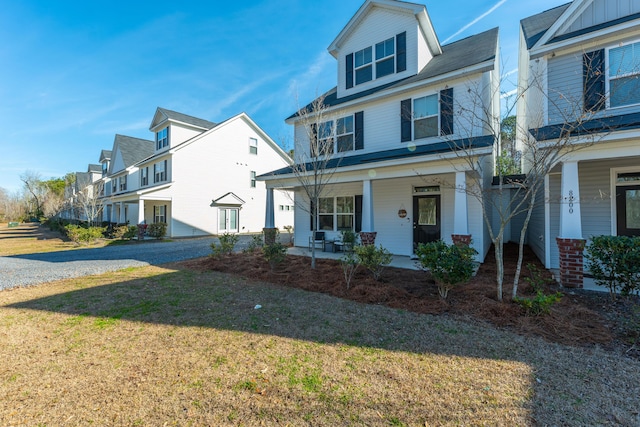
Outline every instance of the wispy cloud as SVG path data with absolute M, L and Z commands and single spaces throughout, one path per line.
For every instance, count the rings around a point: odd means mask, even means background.
M 289 80 L 287 92 L 292 99 L 296 99 L 302 93 L 306 93 L 311 89 L 318 91 L 318 88 L 311 88 L 310 85 L 318 83 L 318 77 L 326 72 L 326 68 L 333 62 L 327 52 L 323 50 L 317 54 L 315 59 L 310 66 L 305 69 L 303 73 Z
M 443 44 L 448 42 L 453 39 L 460 34 L 487 16 L 492 13 L 506 2 L 508 0 L 501 0 L 493 6 L 487 11 L 476 18 L 464 26 L 459 30 L 449 37 L 442 42 Z

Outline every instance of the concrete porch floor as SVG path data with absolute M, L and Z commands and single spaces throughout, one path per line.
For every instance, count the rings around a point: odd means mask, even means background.
M 407 256 L 402 256 L 394 255 L 389 266 L 399 268 L 417 270 L 421 270 L 416 266 L 416 261 Z M 343 257 L 344 253 L 342 252 L 335 252 L 323 251 L 320 249 L 316 249 L 316 259 L 331 259 L 338 260 Z M 296 246 L 288 248 L 288 254 L 293 255 L 311 257 L 311 251 L 306 247 L 294 247 Z

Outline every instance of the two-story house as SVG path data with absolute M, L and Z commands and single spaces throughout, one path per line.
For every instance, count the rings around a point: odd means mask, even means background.
M 499 117 L 498 28 L 445 45 L 440 43 L 424 5 L 390 0 L 366 0 L 330 45 L 328 51 L 336 60 L 337 86 L 321 97 L 321 109 L 315 101 L 285 120 L 294 127 L 294 167 L 283 168 L 261 176 L 269 188 L 287 188 L 295 192 L 295 243 L 302 246 L 306 245 L 314 225 L 309 214 L 313 209 L 301 186 L 300 171 L 311 174 L 315 147 L 322 144 L 325 156 L 331 156 L 324 171 L 330 178 L 319 200 L 316 230 L 324 230 L 328 239 L 337 238 L 341 230 L 355 230 L 366 240 L 373 239 L 395 254 L 411 256 L 418 243 L 442 239 L 450 242 L 454 239 L 470 240 L 479 253 L 478 259 L 483 260 L 491 242 L 484 224 L 480 200 L 473 196 L 469 186 L 486 184 L 490 179 L 475 179 L 478 172 L 471 164 L 480 165 L 481 174 L 492 177 L 495 134 L 490 122 Z
M 241 113 L 220 123 L 216 123 L 162 108 L 156 108 L 149 130 L 155 134 L 154 142 L 117 136 L 108 163 L 108 176 L 110 183 L 106 186 L 107 216 L 112 222 L 136 224 L 141 223 L 167 223 L 167 236 L 182 237 L 226 233 L 260 232 L 264 226 L 266 196 L 265 185 L 255 179 L 258 174 L 290 164 L 290 158 L 247 114 Z M 276 226 L 281 227 L 293 224 L 292 197 L 285 191 L 277 191 L 274 200 L 279 209 L 275 217 Z
M 543 202 L 536 207 L 529 230 L 529 243 L 547 268 L 559 270 L 560 281 L 566 286 L 583 286 L 583 268 L 582 249 L 586 240 L 595 235 L 640 235 L 640 229 L 640 102 L 640 0 L 576 0 L 522 20 L 519 62 L 519 87 L 522 97 L 519 101 L 517 114 L 520 143 L 524 146 L 532 136 L 540 150 L 550 147 L 564 154 L 545 178 Z
M 87 209 L 86 203 L 87 199 L 94 197 L 95 191 L 95 183 L 101 179 L 101 165 L 95 164 L 89 164 L 86 172 L 76 172 L 74 175 L 74 181 L 66 183 L 64 191 L 64 204 L 63 209 L 60 213 L 60 217 L 64 219 L 76 221 L 86 221 L 89 219 L 100 222 L 102 219 L 102 212 L 97 212 L 93 218 L 88 218 L 92 215 Z

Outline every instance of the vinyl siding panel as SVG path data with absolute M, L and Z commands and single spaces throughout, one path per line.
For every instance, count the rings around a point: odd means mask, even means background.
M 529 246 L 544 265 L 545 259 L 545 188 L 541 187 L 536 197 L 537 198 L 527 230 L 527 241 Z
M 569 33 L 583 29 L 622 17 L 640 12 L 640 0 L 594 0 L 564 33 Z
M 553 174 L 549 176 L 549 207 L 550 225 L 549 223 L 550 230 L 549 234 L 550 238 L 549 246 L 550 250 L 550 264 L 547 268 L 558 269 L 559 267 L 559 253 L 556 241 L 556 239 L 559 235 L 560 196 L 561 192 L 561 174 Z
M 202 133 L 202 130 L 197 130 L 173 124 L 170 125 L 169 143 L 169 147 L 174 147 L 185 141 L 186 141 Z M 154 139 L 155 142 L 155 136 Z

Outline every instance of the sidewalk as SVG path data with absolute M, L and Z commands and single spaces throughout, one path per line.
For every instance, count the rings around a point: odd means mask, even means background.
M 389 266 L 399 268 L 416 270 L 420 270 L 416 265 L 416 261 L 407 256 L 402 256 L 394 255 Z M 339 260 L 345 254 L 341 252 L 336 253 L 330 252 L 324 252 L 320 249 L 316 249 L 316 259 L 330 259 Z M 293 255 L 311 257 L 311 251 L 306 247 L 290 247 L 288 250 L 288 254 Z

